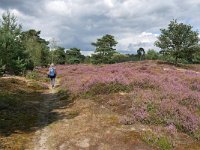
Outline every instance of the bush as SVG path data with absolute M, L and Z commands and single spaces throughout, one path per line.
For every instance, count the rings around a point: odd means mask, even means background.
M 90 95 L 94 95 L 107 94 L 120 92 L 124 91 L 122 92 L 128 92 L 132 89 L 131 86 L 125 85 L 118 83 L 113 82 L 111 83 L 106 84 L 104 83 L 100 83 L 93 85 L 92 86 L 87 93 Z
M 29 79 L 38 80 L 39 79 L 39 75 L 38 72 L 34 71 L 29 71 L 28 73 L 27 71 L 26 78 Z
M 154 50 L 148 50 L 146 55 L 145 58 L 149 60 L 155 60 L 159 59 L 159 53 Z
M 116 63 L 125 62 L 128 58 L 128 56 L 123 54 L 117 53 L 113 54 L 113 56 L 111 58 L 114 63 Z
M 68 65 L 69 64 L 79 64 L 81 62 L 79 58 L 75 58 L 75 56 L 73 59 L 73 57 L 67 60 Z
M 15 62 L 15 66 L 13 67 L 14 71 L 14 72 L 16 75 L 20 75 L 24 74 L 24 73 L 26 69 L 26 64 L 22 58 L 21 60 L 18 56 L 18 58 Z
M 173 144 L 171 140 L 167 136 L 163 135 L 159 135 L 158 133 L 153 133 L 150 131 L 146 132 L 145 133 L 142 138 L 143 138 L 144 141 L 149 144 L 153 146 L 155 146 L 162 150 L 171 150 L 173 148 Z
M 2 62 L 2 60 L 0 60 L 0 76 L 1 76 L 5 73 L 5 69 L 6 67 Z
M 194 55 L 193 62 L 199 64 L 200 64 L 200 52 L 196 52 Z

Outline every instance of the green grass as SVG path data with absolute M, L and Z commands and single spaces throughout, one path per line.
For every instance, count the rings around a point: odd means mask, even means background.
M 35 126 L 36 123 L 38 118 L 37 119 L 38 114 L 37 116 L 38 111 L 39 103 L 30 103 L 27 101 L 32 101 L 36 102 L 36 100 L 41 100 L 41 97 L 36 93 L 32 93 L 31 95 L 27 94 L 10 94 L 0 93 L 0 98 L 1 96 L 0 103 L 0 133 L 7 135 L 11 134 L 17 130 L 21 130 L 22 131 L 27 130 L 27 131 L 31 129 L 31 127 Z
M 161 150 L 169 150 L 173 149 L 173 144 L 169 137 L 168 137 L 165 135 L 159 135 L 158 133 L 154 133 L 150 131 L 146 132 L 145 132 L 142 137 L 143 141 L 150 145 L 157 147 Z
M 33 132 L 33 128 L 37 127 L 38 118 L 38 114 L 40 106 L 42 99 L 41 93 L 35 92 L 38 90 L 37 87 L 34 88 L 27 85 L 27 82 L 14 78 L 0 78 L 0 140 L 1 146 L 0 144 L 0 149 L 23 149 L 23 145 L 29 140 L 31 132 Z
M 33 132 L 33 128 L 37 126 L 38 118 L 38 114 L 39 102 L 36 102 L 42 100 L 41 96 L 37 93 L 17 93 L 19 94 L 11 93 L 4 93 L 0 92 L 0 142 L 1 144 L 0 149 L 24 149 L 24 145 L 30 140 L 31 133 Z
M 29 83 L 29 87 L 34 89 L 37 90 L 43 90 L 48 89 L 48 86 L 35 81 L 33 82 L 31 82 Z
M 43 92 L 47 89 L 46 83 L 45 85 L 42 79 L 36 81 L 33 77 L 32 80 L 27 80 L 27 82 L 25 78 L 0 78 L 0 149 L 24 149 L 25 144 L 32 138 L 34 132 L 38 129 L 43 128 L 46 124 L 43 123 L 41 115 L 48 116 L 48 122 L 49 124 L 53 122 L 62 117 L 56 113 L 52 112 L 52 109 L 62 108 L 70 103 L 72 99 L 67 91 L 59 91 L 57 96 L 58 100 L 54 102 L 48 110 L 44 111 L 42 110 L 44 107 L 44 102 L 48 97 L 52 95 L 52 93 Z M 71 118 L 75 117 L 80 113 L 76 112 L 70 112 L 67 116 Z
M 29 71 L 31 72 L 27 72 L 26 77 L 28 79 L 34 80 L 37 81 L 45 82 L 49 82 L 49 79 L 46 74 L 43 74 L 37 71 Z

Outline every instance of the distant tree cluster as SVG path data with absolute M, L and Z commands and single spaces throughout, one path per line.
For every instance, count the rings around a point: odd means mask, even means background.
M 2 15 L 2 20 L 0 26 L 0 75 L 1 75 L 6 72 L 8 73 L 15 74 L 20 74 L 24 73 L 27 69 L 32 69 L 36 66 L 41 65 L 46 65 L 48 62 L 48 55 L 49 51 L 48 46 L 48 42 L 40 37 L 40 31 L 31 30 L 23 32 L 22 31 L 22 26 L 18 24 L 17 23 L 17 18 L 12 14 L 8 11 Z
M 52 61 L 53 62 L 56 64 L 76 64 L 83 63 L 85 59 L 85 56 L 81 54 L 81 50 L 77 48 L 71 48 L 67 50 L 64 49 L 66 48 L 61 47 L 57 47 L 55 50 L 50 52 L 51 53 Z
M 51 63 L 60 64 L 70 63 L 68 64 L 80 63 L 84 63 L 85 56 L 81 54 L 80 49 L 76 48 L 72 48 L 66 51 L 63 47 L 55 46 L 52 51 L 49 46 L 50 42 L 40 37 L 40 31 L 36 31 L 35 29 L 31 29 L 27 31 L 23 31 L 21 25 L 17 23 L 17 18 L 8 11 L 3 14 L 0 26 L 0 76 L 6 73 L 9 74 L 14 74 L 18 75 L 23 74 L 28 70 L 31 70 L 37 66 L 47 66 Z
M 96 47 L 95 53 L 91 55 L 91 63 L 97 64 L 104 63 L 114 63 L 128 61 L 135 61 L 148 59 L 149 60 L 155 60 L 160 59 L 172 62 L 176 63 L 174 64 L 181 63 L 200 63 L 200 52 L 199 35 L 198 31 L 193 31 L 191 25 L 187 25 L 182 23 L 178 23 L 177 20 L 172 20 L 169 25 L 167 29 L 161 29 L 161 33 L 158 39 L 155 43 L 156 46 L 161 49 L 159 52 L 152 49 L 151 49 L 146 52 L 145 52 L 144 48 L 140 47 L 137 51 L 137 54 L 121 54 L 117 52 L 114 48 L 117 44 L 117 42 L 112 35 L 106 35 L 99 39 L 94 43 L 91 44 Z
M 114 39 L 114 36 L 106 34 L 108 35 L 106 35 L 99 39 L 94 43 L 91 44 L 96 47 L 96 49 L 90 58 L 90 62 L 94 64 L 100 64 L 104 63 L 107 64 L 124 62 L 129 61 L 139 61 L 147 59 L 154 60 L 159 59 L 159 53 L 154 50 L 147 51 L 147 55 L 144 49 L 145 48 L 140 47 L 137 51 L 137 54 L 121 54 L 114 49 L 118 42 Z
M 81 50 L 77 48 L 70 48 L 70 49 L 66 51 L 66 63 L 70 64 L 83 63 L 85 58 L 85 56 L 81 54 L 80 50 L 81 52 Z
M 177 19 L 170 22 L 167 29 L 161 29 L 161 33 L 157 40 L 154 44 L 161 50 L 159 52 L 152 49 L 146 51 L 141 47 L 137 50 L 137 54 L 122 54 L 117 52 L 115 48 L 118 42 L 115 39 L 113 35 L 107 34 L 100 38 L 95 42 L 91 43 L 95 48 L 94 53 L 90 56 L 85 56 L 81 54 L 81 50 L 77 48 L 72 48 L 65 50 L 65 48 L 59 46 L 55 46 L 55 42 L 52 50 L 49 45 L 52 44 L 39 36 L 41 32 L 33 29 L 26 31 L 22 31 L 22 26 L 19 24 L 17 24 L 17 18 L 8 11 L 3 14 L 0 26 L 0 76 L 5 73 L 16 74 L 23 74 L 27 70 L 32 69 L 37 66 L 46 66 L 51 63 L 60 64 L 90 63 L 97 64 L 107 64 L 123 62 L 130 61 L 139 61 L 147 59 L 150 60 L 155 60 L 160 59 L 165 60 L 176 63 L 200 63 L 200 48 L 199 41 L 198 32 L 192 30 L 192 26 L 177 22 Z

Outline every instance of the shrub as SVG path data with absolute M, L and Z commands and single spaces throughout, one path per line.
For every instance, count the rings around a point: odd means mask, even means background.
M 39 75 L 38 72 L 34 71 L 29 71 L 28 73 L 27 71 L 26 77 L 27 79 L 31 79 L 38 80 L 39 79 Z
M 2 76 L 5 72 L 6 67 L 2 62 L 2 60 L 0 60 L 0 76 Z
M 61 86 L 63 89 L 67 89 L 72 93 L 85 93 L 91 96 L 103 94 L 108 95 L 108 99 L 110 93 L 118 93 L 123 91 L 128 93 L 124 100 L 119 100 L 120 98 L 116 96 L 114 101 L 124 102 L 125 102 L 128 96 L 130 104 L 126 103 L 128 109 L 124 110 L 123 114 L 127 114 L 125 122 L 132 123 L 139 122 L 147 124 L 167 126 L 169 123 L 175 125 L 178 130 L 187 134 L 193 137 L 198 137 L 196 134 L 200 126 L 200 116 L 198 111 L 200 104 L 199 84 L 200 82 L 199 73 L 192 70 L 177 68 L 173 65 L 163 63 L 158 64 L 151 61 L 146 61 L 139 63 L 123 63 L 108 65 L 98 65 L 100 66 L 77 64 L 79 65 L 67 65 L 58 67 L 59 72 L 63 77 L 61 82 Z M 121 106 L 116 106 L 117 110 Z
M 151 49 L 149 50 L 148 50 L 146 55 L 145 58 L 151 60 L 155 60 L 159 59 L 159 53 L 152 49 L 151 51 Z
M 22 58 L 21 60 L 18 56 L 18 58 L 15 62 L 14 64 L 15 64 L 13 68 L 14 69 L 14 73 L 17 75 L 24 75 L 26 68 L 26 64 Z
M 146 131 L 142 137 L 143 140 L 150 145 L 155 146 L 162 150 L 169 150 L 173 149 L 173 144 L 171 140 L 171 139 L 164 135 L 159 135 L 158 133 L 154 133 L 150 131 L 147 132 Z
M 125 85 L 119 83 L 115 83 L 114 82 L 107 84 L 103 83 L 99 83 L 91 86 L 91 88 L 86 92 L 90 95 L 95 95 L 104 94 L 108 94 L 120 92 L 129 92 L 131 90 L 131 86 Z

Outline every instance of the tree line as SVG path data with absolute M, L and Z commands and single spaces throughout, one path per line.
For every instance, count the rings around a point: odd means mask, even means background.
M 129 61 L 137 61 L 147 59 L 153 60 L 160 59 L 172 62 L 176 64 L 179 63 L 200 63 L 200 54 L 199 35 L 198 31 L 193 31 L 191 25 L 187 25 L 182 23 L 179 23 L 175 20 L 171 21 L 166 29 L 161 29 L 161 33 L 154 45 L 161 49 L 159 51 L 153 50 L 153 49 L 146 51 L 141 47 L 137 50 L 137 54 L 122 54 L 116 51 L 115 47 L 118 43 L 115 39 L 113 35 L 107 34 L 93 42 L 91 44 L 95 49 L 94 53 L 90 56 L 85 56 L 81 54 L 81 50 L 78 48 L 71 48 L 66 50 L 65 48 L 59 46 L 55 46 L 53 51 L 50 47 L 50 42 L 40 37 L 41 32 L 31 29 L 27 31 L 23 31 L 21 25 L 17 23 L 17 19 L 15 15 L 8 11 L 3 14 L 0 26 L 0 75 L 6 73 L 19 75 L 25 73 L 26 70 L 31 70 L 37 66 L 48 66 L 49 63 L 61 64 L 88 63 L 97 64 L 108 64 Z
M 24 73 L 27 69 L 32 69 L 36 66 L 41 65 L 45 65 L 49 62 L 48 58 L 49 50 L 48 46 L 49 42 L 44 39 L 43 40 L 40 36 L 40 31 L 33 30 L 33 29 L 26 31 L 22 31 L 22 26 L 18 24 L 17 23 L 17 18 L 12 14 L 8 11 L 2 15 L 2 18 L 0 26 L 0 74 L 2 74 L 6 72 L 10 74 L 20 74 Z
M 118 41 L 115 41 L 114 37 L 110 35 L 106 35 L 101 38 L 102 39 L 97 39 L 96 43 L 92 43 L 92 45 L 96 47 L 95 54 L 92 54 L 91 61 L 93 63 L 114 63 L 122 61 L 138 60 L 151 59 L 160 59 L 171 62 L 176 64 L 181 63 L 200 63 L 200 52 L 199 35 L 198 31 L 193 31 L 191 25 L 187 25 L 182 23 L 178 23 L 177 20 L 172 20 L 169 24 L 167 29 L 160 29 L 161 33 L 156 42 L 155 41 L 155 46 L 156 46 L 161 49 L 160 50 L 159 52 L 154 50 L 148 50 L 146 54 L 146 51 L 142 47 L 137 50 L 137 54 L 135 55 L 131 54 L 133 55 L 128 54 L 124 55 L 117 52 L 116 53 L 116 49 L 112 48 L 115 47 Z
M 81 54 L 80 49 L 76 48 L 72 48 L 66 51 L 64 50 L 66 49 L 58 46 L 51 52 L 50 45 L 51 43 L 40 36 L 41 32 L 34 29 L 30 29 L 27 31 L 23 31 L 21 25 L 17 23 L 17 17 L 13 14 L 8 11 L 2 15 L 2 20 L 0 20 L 0 72 L 0 76 L 6 73 L 9 74 L 14 74 L 18 75 L 23 74 L 28 70 L 31 70 L 38 66 L 47 66 L 51 63 L 61 64 L 70 63 L 82 63 L 85 57 L 85 56 Z

